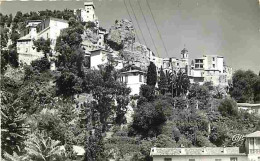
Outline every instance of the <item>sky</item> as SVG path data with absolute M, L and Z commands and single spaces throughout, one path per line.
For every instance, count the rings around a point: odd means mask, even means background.
M 185 47 L 189 52 L 189 56 L 190 60 L 201 57 L 204 55 L 219 55 L 224 56 L 226 64 L 236 70 L 241 69 L 246 70 L 250 69 L 259 74 L 260 68 L 260 0 L 137 0 L 93 0 L 96 8 L 96 14 L 99 19 L 101 27 L 108 29 L 114 24 L 115 20 L 126 19 L 132 20 L 141 44 L 145 44 L 141 32 L 141 30 L 148 47 L 154 51 L 159 57 L 173 57 L 180 58 L 180 52 Z M 2 1 L 0 5 L 0 12 L 4 14 L 11 14 L 15 15 L 18 10 L 24 13 L 32 11 L 48 10 L 62 10 L 66 8 L 71 9 L 83 8 L 84 0 L 76 1 L 32 1 Z M 147 4 L 147 1 L 150 6 L 154 19 L 153 18 Z M 129 15 L 126 8 L 126 7 L 129 9 Z M 158 30 L 157 29 L 155 23 L 157 24 Z M 141 9 L 138 4 L 139 1 Z

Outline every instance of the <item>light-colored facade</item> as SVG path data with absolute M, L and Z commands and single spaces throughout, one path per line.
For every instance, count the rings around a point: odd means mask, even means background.
M 260 159 L 260 131 L 256 131 L 256 132 L 246 135 L 245 138 L 246 139 L 245 144 L 246 152 L 244 153 L 240 153 L 239 151 L 239 147 L 211 147 L 191 148 L 155 148 L 157 147 L 152 148 L 150 154 L 153 158 L 153 161 L 259 161 Z
M 239 110 L 243 110 L 251 114 L 254 114 L 260 117 L 260 104 L 256 104 L 244 103 L 237 103 L 238 108 Z
M 76 15 L 77 19 L 82 22 L 94 22 L 98 28 L 99 26 L 98 17 L 96 16 L 95 11 L 95 7 L 93 1 L 86 1 L 88 2 L 84 2 L 84 7 L 86 8 L 75 9 L 74 11 L 74 15 Z
M 132 90 L 131 91 L 130 95 L 139 95 L 141 85 L 145 84 L 146 82 L 146 72 L 145 72 L 140 69 L 139 69 L 134 66 L 130 66 L 128 69 L 128 70 L 120 72 L 121 77 L 120 75 L 119 81 L 122 82 L 126 83 L 127 87 L 128 87 Z
M 120 53 L 113 51 L 111 51 L 103 49 L 99 49 L 91 51 L 90 52 L 90 67 L 93 69 L 99 69 L 99 65 L 104 65 L 110 62 L 108 61 L 111 60 L 112 60 L 114 64 L 115 69 L 122 69 L 123 66 L 122 61 L 118 59 L 118 54 Z
M 37 26 L 37 39 L 44 38 L 42 39 L 46 39 L 44 40 L 50 39 L 51 43 L 51 46 L 50 46 L 54 51 L 55 44 L 56 46 L 56 41 L 58 37 L 59 35 L 60 37 L 61 30 L 62 30 L 69 27 L 68 21 L 61 19 L 54 18 L 50 18 L 43 21 L 43 22 L 38 25 Z
M 48 18 L 48 19 L 41 21 L 37 20 L 33 21 L 35 20 L 28 21 L 27 25 L 25 30 L 21 31 L 21 33 L 22 37 L 17 41 L 17 51 L 19 54 L 19 61 L 24 63 L 29 64 L 34 60 L 35 60 L 44 56 L 42 52 L 37 52 L 36 48 L 34 45 L 33 41 L 42 38 L 46 40 L 50 38 L 51 44 L 50 46 L 52 50 L 54 50 L 56 43 L 57 38 L 60 34 L 62 29 L 64 29 L 68 27 L 68 22 L 64 20 L 55 18 Z
M 202 84 L 206 82 L 213 82 L 211 83 L 215 86 L 221 86 L 225 87 L 228 86 L 232 78 L 232 68 L 229 67 L 224 65 L 224 57 L 216 55 L 205 55 L 201 58 L 198 58 L 193 61 L 192 61 L 190 70 L 189 75 L 191 83 L 197 83 Z
M 35 60 L 44 56 L 42 52 L 37 52 L 36 48 L 34 46 L 33 41 L 37 39 L 37 25 L 41 23 L 43 21 L 39 20 L 31 20 L 26 22 L 26 28 L 20 32 L 21 36 L 21 38 L 17 40 L 17 51 L 19 54 L 19 61 L 30 65 L 31 61 Z
M 246 140 L 245 144 L 246 146 L 245 145 L 246 149 L 246 152 L 248 156 L 248 161 L 259 161 L 260 159 L 260 131 L 256 131 L 256 132 L 249 134 L 245 136 Z
M 153 161 L 247 161 L 247 157 L 245 153 L 239 153 L 239 147 L 203 147 L 201 148 L 152 148 L 151 151 L 150 155 L 153 157 Z

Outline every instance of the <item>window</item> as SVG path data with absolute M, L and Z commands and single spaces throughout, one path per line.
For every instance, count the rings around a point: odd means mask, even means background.
M 200 68 L 203 68 L 203 66 L 204 65 L 200 64 Z
M 195 68 L 199 68 L 199 64 L 195 64 Z
M 215 159 L 215 161 L 223 161 L 220 159 Z
M 199 60 L 197 59 L 195 59 L 195 63 L 199 63 Z
M 237 161 L 237 157 L 232 157 L 231 156 L 230 161 Z
M 142 75 L 140 73 L 139 78 L 139 82 L 142 82 Z
M 128 76 L 125 76 L 125 82 L 128 83 Z
M 213 57 L 213 61 L 215 61 L 215 57 Z
M 213 64 L 213 68 L 215 68 L 215 64 Z
M 164 158 L 164 161 L 172 161 L 172 158 Z
M 189 159 L 189 161 L 195 161 L 195 159 Z

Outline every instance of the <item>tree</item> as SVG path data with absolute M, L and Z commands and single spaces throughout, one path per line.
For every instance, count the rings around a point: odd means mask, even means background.
M 153 86 L 151 86 L 143 84 L 144 85 L 141 85 L 140 89 L 140 93 L 139 95 L 147 99 L 147 101 L 153 101 L 155 98 L 155 90 Z
M 154 86 L 156 85 L 157 79 L 157 73 L 155 64 L 152 62 L 151 61 L 149 67 L 148 65 L 147 78 L 147 85 L 155 87 Z
M 61 95 L 65 97 L 73 96 L 73 95 L 81 92 L 81 89 L 82 79 L 75 74 L 67 70 L 63 70 L 61 73 L 61 74 L 56 81 L 57 93 L 57 95 Z
M 132 128 L 133 126 L 134 131 L 133 133 L 141 134 L 144 137 L 151 137 L 159 135 L 161 132 L 161 127 L 163 124 L 167 119 L 167 113 L 164 112 L 166 112 L 168 108 L 172 108 L 171 105 L 170 105 L 165 102 L 158 100 L 154 102 L 148 102 L 138 106 L 137 109 L 134 114 L 133 119 Z
M 242 103 L 245 102 L 253 102 L 254 96 L 254 90 L 253 86 L 256 80 L 257 76 L 255 73 L 249 70 L 247 71 L 239 70 L 235 72 L 232 78 L 233 82 L 233 86 L 230 90 L 230 93 L 233 98 L 237 101 Z
M 223 116 L 228 117 L 233 116 L 237 116 L 238 114 L 238 110 L 236 102 L 234 100 L 226 98 L 226 99 L 223 100 L 220 105 L 218 109 L 219 111 L 222 115 Z
M 158 84 L 159 89 L 160 93 L 164 95 L 167 90 L 168 86 L 168 84 L 166 76 L 161 66 L 160 75 L 160 76 Z
M 33 42 L 35 47 L 36 47 L 37 52 L 43 51 L 42 52 L 44 53 L 45 57 L 47 57 L 49 53 L 50 56 L 52 56 L 51 49 L 50 44 L 51 46 L 51 42 L 49 38 L 46 40 L 45 39 L 41 37 L 40 39 L 36 40 Z
M 256 81 L 255 81 L 253 86 L 254 94 L 254 101 L 255 103 L 259 103 L 260 101 L 260 77 L 259 75 L 256 79 Z
M 179 70 L 177 74 L 175 71 L 171 72 L 170 71 L 168 75 L 167 73 L 167 77 L 169 86 L 168 85 L 169 89 L 167 90 L 172 93 L 172 97 L 174 97 L 186 94 L 190 86 L 190 83 L 189 78 L 186 73 L 185 73 L 180 70 Z
M 204 85 L 195 84 L 191 85 L 191 86 L 189 90 L 188 97 L 190 99 L 195 99 L 197 102 L 198 106 L 200 109 L 204 109 L 209 106 L 210 101 L 212 98 L 211 93 L 210 95 L 209 89 Z
M 177 74 L 177 79 L 175 80 L 176 82 L 176 95 L 179 96 L 183 94 L 187 94 L 186 93 L 188 90 L 190 86 L 190 83 L 189 78 L 186 73 L 185 73 L 180 70 Z
M 35 70 L 40 71 L 38 72 L 43 72 L 49 70 L 50 68 L 50 64 L 49 60 L 45 57 L 32 61 L 31 65 L 34 69 Z

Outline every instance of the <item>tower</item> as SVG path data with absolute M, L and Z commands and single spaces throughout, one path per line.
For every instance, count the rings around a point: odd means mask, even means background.
M 94 22 L 97 27 L 99 27 L 99 24 L 97 16 L 95 14 L 95 7 L 93 1 L 86 1 L 88 2 L 84 2 L 84 8 L 76 9 L 75 8 L 74 13 L 79 21 L 84 22 Z
M 181 59 L 188 59 L 189 56 L 188 51 L 185 47 L 181 52 Z
M 84 22 L 88 22 L 89 21 L 94 22 L 96 20 L 95 11 L 95 7 L 93 1 L 86 1 L 88 2 L 84 2 L 85 11 L 85 15 L 86 14 L 84 18 Z

